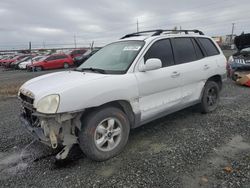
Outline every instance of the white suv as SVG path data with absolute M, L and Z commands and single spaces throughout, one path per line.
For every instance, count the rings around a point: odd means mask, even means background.
M 64 146 L 63 150 L 57 154 L 56 159 L 65 159 L 74 144 L 78 144 L 84 153 L 90 158 L 97 161 L 107 160 L 121 152 L 127 142 L 130 130 L 153 120 L 195 104 L 200 104 L 201 111 L 205 113 L 215 110 L 218 104 L 220 90 L 223 82 L 226 78 L 226 59 L 217 44 L 209 37 L 204 36 L 202 32 L 197 30 L 182 30 L 178 31 L 164 30 L 155 30 L 130 34 L 115 42 L 104 47 L 74 71 L 66 71 L 49 74 L 35 78 L 27 82 L 20 88 L 19 97 L 22 102 L 22 109 L 21 120 L 23 125 L 40 141 L 54 148 Z

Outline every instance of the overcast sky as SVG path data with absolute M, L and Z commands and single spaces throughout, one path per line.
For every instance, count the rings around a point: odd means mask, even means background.
M 128 33 L 136 32 L 136 20 L 139 19 L 139 29 L 143 30 L 163 28 L 164 29 L 172 29 L 175 25 L 184 29 L 199 29 L 208 35 L 223 35 L 231 33 L 232 23 L 236 23 L 235 28 L 235 33 L 239 34 L 243 31 L 250 32 L 250 0 L 209 0 L 205 1 L 199 0 L 189 0 L 185 1 L 177 0 L 156 0 L 152 1 L 148 0 L 125 0 L 121 1 L 117 0 L 41 0 L 0 0 L 0 49 L 8 48 L 9 49 L 27 47 L 30 40 L 34 47 L 52 47 L 56 46 L 67 47 L 72 47 L 74 43 L 74 34 L 78 46 L 87 46 L 92 40 L 98 45 L 102 45 L 115 40 Z

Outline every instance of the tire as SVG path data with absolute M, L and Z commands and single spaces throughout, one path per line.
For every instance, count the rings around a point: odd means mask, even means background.
M 219 100 L 220 91 L 219 86 L 216 82 L 212 81 L 207 81 L 207 83 L 205 84 L 203 93 L 200 106 L 201 108 L 201 112 L 204 113 L 208 113 L 213 111 L 216 110 L 217 106 L 218 106 Z
M 63 66 L 64 69 L 66 69 L 70 67 L 68 63 L 65 62 Z
M 38 67 L 35 67 L 35 71 L 38 72 L 42 71 L 44 69 L 40 66 L 36 66 Z
M 130 127 L 129 122 L 127 117 L 120 109 L 113 107 L 108 107 L 104 108 L 101 108 L 90 113 L 86 117 L 82 118 L 82 127 L 79 133 L 79 143 L 80 147 L 87 157 L 95 161 L 104 161 L 109 159 L 119 154 L 125 146 L 127 142 L 129 135 Z M 112 131 L 106 131 L 108 130 L 112 130 L 108 127 L 113 127 Z M 113 125 L 114 126 L 108 126 Z

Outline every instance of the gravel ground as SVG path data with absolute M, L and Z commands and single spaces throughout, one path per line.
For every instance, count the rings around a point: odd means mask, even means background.
M 130 137 L 127 145 L 124 151 L 118 156 L 105 162 L 94 162 L 85 157 L 78 148 L 74 148 L 76 154 L 71 157 L 72 161 L 59 165 L 54 163 L 54 151 L 35 141 L 20 125 L 18 118 L 20 103 L 15 97 L 4 98 L 0 98 L 0 187 L 134 187 L 182 187 L 186 188 L 211 187 L 220 187 L 224 188 L 235 187 L 246 188 L 250 187 L 250 88 L 238 86 L 229 80 L 225 84 L 221 96 L 221 101 L 218 108 L 215 112 L 205 115 L 200 113 L 197 107 L 189 108 L 157 120 L 131 131 Z M 23 79 L 28 79 L 23 73 L 19 73 Z M 0 74 L 0 79 L 7 78 L 2 75 L 6 72 Z M 16 76 L 8 77 L 13 80 Z
M 250 187 L 250 122 L 249 118 L 250 114 L 249 106 L 250 96 L 250 92 L 249 88 L 237 86 L 229 80 L 225 85 L 222 95 L 220 105 L 216 112 L 206 115 L 200 114 L 195 107 L 186 109 L 163 118 L 131 131 L 130 139 L 126 148 L 120 155 L 106 162 L 94 162 L 88 159 L 76 148 L 78 154 L 71 158 L 75 161 L 59 166 L 54 164 L 54 152 L 36 141 L 32 141 L 32 137 L 24 131 L 20 124 L 18 119 L 19 107 L 19 101 L 15 98 L 9 98 L 1 99 L 0 104 L 0 112 L 1 116 L 0 129 L 0 177 L 1 187 L 121 187 L 214 187 Z

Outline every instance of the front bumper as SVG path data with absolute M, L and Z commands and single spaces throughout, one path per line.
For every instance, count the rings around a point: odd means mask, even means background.
M 44 135 L 44 131 L 43 129 L 39 127 L 35 127 L 31 125 L 31 124 L 25 117 L 24 113 L 21 113 L 19 117 L 21 122 L 21 124 L 28 132 L 29 133 L 37 140 L 45 144 L 50 146 L 51 144 L 50 140 Z

